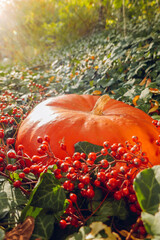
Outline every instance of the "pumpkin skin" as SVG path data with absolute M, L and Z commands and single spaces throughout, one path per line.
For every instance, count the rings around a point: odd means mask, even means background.
M 16 142 L 16 147 L 20 144 L 24 145 L 24 151 L 31 157 L 37 153 L 37 148 L 39 147 L 39 143 L 37 143 L 37 137 L 39 136 L 44 137 L 44 135 L 49 135 L 52 150 L 56 157 L 65 158 L 67 155 L 65 151 L 61 150 L 59 142 L 60 143 L 63 139 L 67 147 L 67 151 L 71 156 L 74 152 L 74 144 L 80 141 L 86 141 L 98 145 L 103 145 L 103 142 L 107 140 L 111 143 L 125 143 L 126 140 L 131 140 L 132 136 L 138 136 L 140 141 L 142 142 L 142 151 L 147 152 L 150 162 L 154 165 L 159 164 L 160 160 L 158 160 L 160 153 L 160 148 L 154 143 L 158 138 L 159 132 L 156 127 L 152 123 L 152 118 L 142 111 L 129 105 L 111 98 L 104 106 L 102 115 L 95 115 L 92 111 L 99 96 L 69 94 L 56 97 L 50 98 L 37 105 L 22 123 L 19 129 Z

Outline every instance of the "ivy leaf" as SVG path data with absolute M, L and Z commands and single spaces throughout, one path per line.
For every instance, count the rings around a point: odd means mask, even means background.
M 154 240 L 160 239 L 160 212 L 158 212 L 154 215 L 144 212 L 142 212 L 141 216 L 146 229 L 149 234 L 152 235 Z
M 91 152 L 96 152 L 94 153 L 99 152 L 100 152 L 102 148 L 102 146 L 97 145 L 90 143 L 86 141 L 82 141 L 84 142 L 79 142 L 74 145 L 75 149 L 75 152 L 82 152 L 86 154 L 87 155 Z
M 157 213 L 159 209 L 160 199 L 160 166 L 155 166 L 152 168 L 146 169 L 139 173 L 138 174 L 135 179 L 134 182 L 134 189 L 135 189 L 138 201 L 143 211 L 147 212 L 148 213 L 153 214 Z
M 89 228 L 91 227 L 85 226 L 84 226 L 80 228 L 78 233 L 74 233 L 74 234 L 69 236 L 64 240 L 85 240 L 86 239 L 86 235 L 89 234 L 91 229 Z
M 0 218 L 2 218 L 8 213 L 6 212 L 12 213 L 12 216 L 16 216 L 17 215 L 20 208 L 20 207 L 24 206 L 25 203 L 26 205 L 27 200 L 26 196 L 23 194 L 19 188 L 15 188 L 7 181 L 2 181 L 4 182 L 0 184 Z
M 112 216 L 114 215 L 113 206 L 113 201 L 110 199 L 111 200 L 107 199 L 101 206 L 99 209 L 95 214 L 95 215 L 104 216 L 102 215 L 108 216 Z M 101 203 L 101 201 L 96 201 L 94 203 L 93 201 L 92 209 L 93 207 L 93 212 Z
M 30 204 L 26 204 L 28 205 L 23 209 L 21 216 L 21 221 L 25 221 L 23 220 L 28 216 L 34 217 L 35 218 L 39 215 L 42 210 L 42 208 L 34 207 L 30 206 Z
M 122 198 L 120 201 L 118 201 L 114 200 L 113 202 L 113 206 L 112 206 L 113 208 L 114 216 L 118 216 L 121 220 L 125 220 L 127 218 L 128 214 L 128 213 L 125 202 Z
M 3 240 L 5 236 L 5 230 L 4 232 L 1 228 L 0 231 L 0 240 Z
M 51 236 L 54 229 L 54 224 L 55 220 L 54 215 L 50 214 L 46 214 L 46 213 L 42 211 L 36 218 L 35 225 L 35 227 L 32 235 L 31 240 L 38 239 L 47 240 L 45 239 L 50 239 Z
M 11 209 L 9 207 L 9 202 L 8 201 L 6 192 L 0 192 L 0 219 L 3 218 L 3 214 Z
M 102 205 L 99 209 L 95 214 L 97 216 L 102 217 L 95 220 L 97 221 L 98 220 L 103 222 L 106 219 L 110 216 L 116 216 L 121 219 L 124 220 L 125 220 L 128 215 L 128 212 L 124 200 L 117 201 L 112 199 L 107 199 Z M 93 204 L 93 212 L 101 203 L 101 201 L 95 201 Z
M 35 207 L 52 209 L 52 211 L 56 212 L 60 211 L 64 209 L 65 198 L 66 198 L 64 190 L 61 186 L 59 181 L 56 179 L 55 179 L 53 174 L 51 173 L 44 173 L 35 188 L 33 192 L 32 198 L 30 204 L 30 205 Z

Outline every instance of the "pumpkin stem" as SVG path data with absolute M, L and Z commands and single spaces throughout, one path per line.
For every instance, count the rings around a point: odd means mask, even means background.
M 92 114 L 97 115 L 103 115 L 103 110 L 106 104 L 110 99 L 111 98 L 107 95 L 102 95 L 96 102 L 94 107 L 92 111 L 91 112 Z

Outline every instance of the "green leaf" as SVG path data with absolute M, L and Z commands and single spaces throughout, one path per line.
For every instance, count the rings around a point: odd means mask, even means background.
M 128 214 L 128 213 L 125 202 L 122 198 L 120 201 L 118 201 L 114 200 L 113 203 L 113 208 L 114 216 L 118 216 L 121 220 L 125 220 L 127 218 Z
M 91 230 L 90 227 L 86 226 L 84 226 L 80 228 L 78 233 L 74 233 L 74 234 L 69 236 L 64 240 L 85 240 L 86 239 L 86 235 L 88 235 L 89 234 Z
M 3 219 L 5 214 L 7 213 L 5 212 L 9 212 L 10 208 L 9 202 L 8 201 L 6 192 L 0 192 L 0 219 Z
M 102 217 L 97 219 L 95 219 L 103 222 L 105 217 L 107 221 L 107 218 L 110 216 L 116 216 L 121 219 L 124 220 L 125 220 L 128 215 L 128 213 L 124 199 L 119 201 L 115 200 L 113 202 L 113 199 L 107 199 L 101 206 L 94 215 Z M 96 201 L 94 202 L 93 203 L 93 212 L 101 203 L 101 201 Z
M 64 209 L 65 198 L 66 198 L 65 192 L 60 183 L 54 176 L 53 173 L 44 173 L 37 184 L 34 190 L 33 191 L 32 199 L 31 200 L 30 205 L 35 207 L 52 209 L 52 211 L 56 212 L 60 211 Z
M 26 204 L 27 200 L 26 196 L 23 194 L 19 188 L 14 188 L 8 181 L 4 181 L 1 185 L 0 183 L 0 215 L 2 218 L 5 213 L 6 215 L 6 212 L 15 213 L 12 215 L 16 215 L 18 213 L 19 207 L 25 206 L 23 205 Z
M 143 99 L 144 101 L 148 101 L 148 99 L 150 99 L 152 95 L 150 92 L 149 88 L 145 88 L 141 93 L 140 95 L 140 99 Z
M 95 215 L 105 216 L 109 217 L 107 216 L 112 216 L 114 215 L 113 206 L 113 201 L 110 199 L 111 200 L 107 199 L 101 206 L 97 212 L 96 211 Z M 99 202 L 93 202 L 93 206 L 92 206 L 93 208 L 93 212 L 101 203 L 101 201 L 97 201 Z
M 46 214 L 46 213 L 42 211 L 36 218 L 34 230 L 32 235 L 31 240 L 33 240 L 37 238 L 42 240 L 46 240 L 50 239 L 51 236 L 54 229 L 54 225 L 55 219 L 53 214 Z
M 0 240 L 3 240 L 5 236 L 5 230 L 4 232 L 1 228 L 0 231 Z
M 75 152 L 82 152 L 86 154 L 87 155 L 91 152 L 96 152 L 94 153 L 99 152 L 100 152 L 102 148 L 102 146 L 97 145 L 90 143 L 86 141 L 82 141 L 84 142 L 79 142 L 74 145 L 75 149 Z
M 152 168 L 146 169 L 139 173 L 138 174 L 135 179 L 134 182 L 134 189 L 135 189 L 138 201 L 143 211 L 144 211 L 151 214 L 155 214 L 159 210 L 160 198 L 160 166 L 155 166 Z
M 30 206 L 29 202 L 27 205 L 23 210 L 21 216 L 21 221 L 25 221 L 24 220 L 27 216 L 31 216 L 35 218 L 39 215 L 42 210 L 42 208 L 34 207 Z
M 141 216 L 146 229 L 148 233 L 152 235 L 154 237 L 151 239 L 156 239 L 154 240 L 158 239 L 156 240 L 160 239 L 160 212 L 158 212 L 154 215 L 144 212 L 142 212 Z

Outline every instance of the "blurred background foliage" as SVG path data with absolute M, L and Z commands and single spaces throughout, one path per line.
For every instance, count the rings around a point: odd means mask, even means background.
M 139 21 L 146 21 L 149 27 L 151 27 L 156 15 L 159 14 L 160 6 L 159 0 L 77 0 L 12 0 L 8 1 L 0 0 L 0 61 L 7 59 L 11 62 L 16 63 L 22 62 L 27 64 L 32 62 L 39 57 L 43 57 L 54 48 L 64 47 L 65 46 L 84 36 L 88 36 L 92 33 L 99 30 L 108 30 L 113 28 L 116 30 L 121 31 L 123 37 L 125 37 L 131 32 L 130 23 L 134 24 L 138 24 Z

